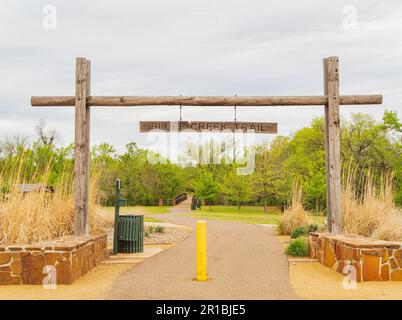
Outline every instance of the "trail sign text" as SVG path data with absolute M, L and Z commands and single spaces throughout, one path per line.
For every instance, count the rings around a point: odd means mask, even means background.
M 244 132 L 251 130 L 253 130 L 257 133 L 277 133 L 277 123 L 259 122 L 220 122 L 198 121 L 140 121 L 140 132 L 149 132 L 153 130 L 159 130 L 169 132 L 175 132 L 187 130 L 190 130 L 198 132 L 207 131 L 212 131 L 235 132 L 235 130 L 240 130 Z

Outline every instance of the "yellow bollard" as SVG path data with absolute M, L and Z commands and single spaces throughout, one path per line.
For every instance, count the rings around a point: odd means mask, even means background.
M 196 281 L 208 281 L 207 268 L 207 236 L 206 231 L 207 224 L 205 220 L 198 220 L 197 223 L 196 230 L 197 246 L 196 250 L 197 262 L 197 270 Z

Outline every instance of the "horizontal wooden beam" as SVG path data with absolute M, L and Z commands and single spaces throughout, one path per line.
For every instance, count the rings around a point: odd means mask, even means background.
M 158 105 L 171 106 L 175 106 L 179 105 L 186 106 L 277 106 L 309 106 L 326 105 L 328 102 L 328 96 L 322 96 L 234 96 L 140 96 L 89 96 L 87 99 L 87 105 L 91 106 L 120 107 L 143 106 L 154 106 Z M 75 96 L 35 96 L 31 98 L 31 105 L 44 107 L 49 106 L 75 106 Z M 382 104 L 382 95 L 346 95 L 340 97 L 340 105 L 357 105 Z

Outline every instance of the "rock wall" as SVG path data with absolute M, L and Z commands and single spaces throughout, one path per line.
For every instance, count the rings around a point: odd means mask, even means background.
M 391 280 L 398 281 L 402 281 L 402 243 L 396 242 L 380 241 L 376 241 L 365 238 L 338 236 L 320 233 L 310 233 L 309 238 L 309 249 L 310 257 L 340 273 L 346 274 L 354 270 L 357 282 L 368 281 L 387 281 Z
M 69 236 L 52 241 L 26 245 L 0 246 L 0 285 L 19 284 L 41 284 L 52 276 L 52 283 L 61 284 L 70 284 L 85 274 L 90 270 L 99 264 L 107 257 L 107 234 L 93 236 L 77 237 Z

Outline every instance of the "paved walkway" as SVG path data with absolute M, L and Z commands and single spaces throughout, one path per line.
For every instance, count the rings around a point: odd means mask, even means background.
M 208 221 L 207 231 L 208 243 L 208 271 L 210 279 L 206 282 L 193 281 L 196 269 L 195 246 L 195 219 L 180 216 L 189 211 L 189 202 L 184 203 L 173 208 L 171 213 L 163 216 L 169 222 L 191 226 L 193 230 L 188 238 L 174 246 L 130 269 L 116 280 L 105 298 L 114 299 L 297 299 L 290 285 L 287 257 L 283 253 L 283 247 L 276 239 L 272 228 L 235 222 Z

